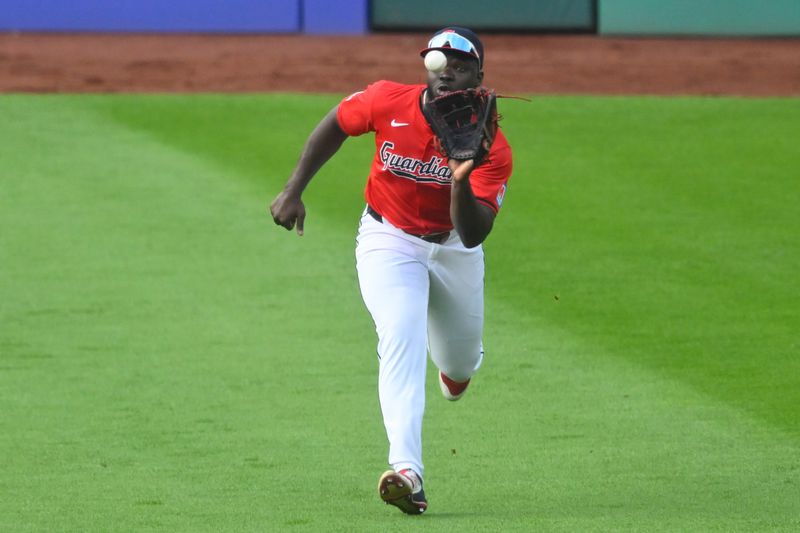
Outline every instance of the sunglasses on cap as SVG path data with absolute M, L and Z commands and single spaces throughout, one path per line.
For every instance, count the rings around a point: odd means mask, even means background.
M 443 48 L 449 48 L 472 55 L 480 61 L 480 57 L 474 45 L 466 38 L 452 31 L 449 31 L 438 34 L 431 38 L 428 44 L 428 49 Z

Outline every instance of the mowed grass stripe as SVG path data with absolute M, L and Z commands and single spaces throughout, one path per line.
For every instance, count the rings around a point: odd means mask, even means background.
M 309 231 L 302 240 L 271 227 L 264 210 L 297 158 L 291 137 L 302 139 L 331 102 L 331 97 L 167 97 L 9 97 L 0 103 L 13 119 L 2 128 L 3 193 L 0 222 L 17 230 L 0 234 L 3 262 L 1 351 L 3 455 L 14 458 L 2 483 L 20 497 L 0 524 L 11 529 L 54 527 L 106 529 L 120 523 L 145 529 L 362 530 L 415 526 L 378 505 L 373 490 L 385 452 L 375 393 L 374 335 L 358 296 L 352 264 L 353 235 L 370 140 L 351 141 L 309 190 Z M 621 101 L 594 99 L 538 99 L 534 104 L 508 105 L 506 130 L 518 148 L 517 170 L 505 210 L 489 243 L 487 361 L 469 398 L 453 406 L 439 399 L 432 379 L 425 438 L 432 510 L 425 529 L 556 529 L 747 530 L 796 527 L 797 475 L 793 362 L 780 343 L 791 342 L 796 308 L 780 298 L 780 278 L 749 276 L 758 269 L 741 260 L 729 263 L 696 243 L 689 250 L 715 260 L 683 266 L 684 240 L 696 227 L 681 223 L 680 212 L 703 212 L 701 199 L 684 211 L 681 197 L 660 180 L 658 164 L 651 184 L 624 178 L 622 152 L 593 174 L 588 160 L 601 152 L 569 154 L 568 141 L 585 128 L 602 134 Z M 740 321 L 725 326 L 732 301 L 756 314 L 757 327 L 781 317 L 774 328 L 759 327 L 763 355 L 720 334 L 727 327 L 755 343 Z M 670 100 L 643 100 L 626 120 L 636 126 L 676 112 Z M 720 300 L 682 320 L 675 290 L 706 291 Z M 754 235 L 776 254 L 787 233 L 764 224 L 738 244 L 753 261 Z M 774 301 L 773 315 L 737 296 L 732 284 L 751 283 Z M 252 117 L 269 117 L 277 108 L 305 119 L 277 135 Z M 781 107 L 784 101 L 724 102 L 722 112 L 746 118 L 761 105 Z M 784 199 L 770 192 L 762 201 L 775 206 L 780 222 L 790 219 L 791 180 Z M 654 208 L 630 215 L 620 208 L 617 192 Z M 704 226 L 735 238 L 721 218 L 702 214 Z M 791 111 L 762 119 L 791 133 Z M 556 171 L 559 161 L 588 170 L 578 179 Z M 270 152 L 263 177 L 260 144 L 285 146 L 285 153 Z M 785 276 L 796 257 L 788 247 L 774 273 Z M 731 281 L 703 288 L 717 268 L 733 274 Z M 670 276 L 655 280 L 647 271 L 666 262 Z M 688 341 L 704 348 L 697 355 L 673 349 Z M 778 142 L 768 160 L 793 157 Z M 741 206 L 721 209 L 730 220 L 738 220 Z M 770 166 L 771 176 L 788 177 L 778 161 Z M 524 137 L 535 121 L 552 126 Z M 702 99 L 687 103 L 692 113 L 706 106 Z M 651 232 L 634 231 L 643 219 L 651 223 Z M 723 352 L 732 368 L 719 374 Z M 48 157 L 25 155 L 35 145 Z
M 445 507 L 469 514 L 487 529 L 495 520 L 511 529 L 521 524 L 505 523 L 510 515 L 520 516 L 522 525 L 539 529 L 568 531 L 581 530 L 768 530 L 777 524 L 796 525 L 797 472 L 800 467 L 797 442 L 775 427 L 697 391 L 681 381 L 626 361 L 539 319 L 521 316 L 515 308 L 494 304 L 496 323 L 486 342 L 492 347 L 468 401 L 454 405 L 431 400 L 428 409 L 428 442 L 434 442 L 427 464 L 434 471 L 456 471 L 471 481 L 466 489 L 448 489 L 452 479 L 434 479 L 430 484 L 433 493 L 446 498 Z M 474 483 L 496 498 L 483 500 L 469 489 Z M 482 475 L 491 467 L 492 476 Z
M 382 434 L 373 399 L 374 359 L 371 348 L 362 355 L 360 340 L 371 333 L 352 277 L 342 274 L 352 269 L 351 236 L 339 235 L 322 227 L 302 240 L 288 240 L 264 218 L 265 201 L 205 159 L 176 150 L 59 99 L 22 99 L 21 119 L 4 132 L 9 179 L 2 211 L 4 232 L 2 349 L 3 456 L 9 458 L 3 478 L 14 503 L 2 513 L 3 529 L 112 528 L 117 524 L 178 530 L 240 528 L 252 522 L 252 528 L 303 515 L 285 502 L 317 490 L 317 466 L 329 463 L 332 451 L 349 444 L 355 455 L 382 457 Z M 360 434 L 319 408 L 332 400 L 356 419 L 374 421 Z M 48 157 L 14 156 L 14 151 L 33 147 Z M 373 443 L 374 449 L 358 453 L 360 443 Z M 315 259 L 319 252 L 327 256 L 324 264 Z
M 517 166 L 530 170 L 528 175 L 517 174 L 504 215 L 514 239 L 502 245 L 503 264 L 488 271 L 499 295 L 520 299 L 522 277 L 528 278 L 528 308 L 614 353 L 691 383 L 704 392 L 751 411 L 800 437 L 798 331 L 800 327 L 800 288 L 793 280 L 800 264 L 800 250 L 794 229 L 800 216 L 800 181 L 795 178 L 800 156 L 791 144 L 800 132 L 797 100 L 685 99 L 558 99 L 541 101 L 535 119 L 508 121 L 509 135 L 530 139 L 528 151 L 518 151 Z M 549 305 L 557 295 L 559 306 Z M 513 102 L 514 110 L 526 104 Z

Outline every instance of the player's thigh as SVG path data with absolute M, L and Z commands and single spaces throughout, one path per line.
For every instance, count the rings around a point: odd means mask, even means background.
M 427 268 L 423 261 L 422 251 L 402 236 L 395 235 L 391 230 L 387 231 L 378 223 L 364 222 L 359 232 L 356 251 L 358 279 L 362 297 L 374 321 L 380 336 L 386 329 L 401 333 L 412 329 L 424 335 L 428 301 L 429 279 Z

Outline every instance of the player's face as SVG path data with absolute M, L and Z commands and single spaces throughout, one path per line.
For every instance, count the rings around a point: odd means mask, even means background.
M 447 92 L 477 87 L 481 84 L 483 77 L 483 72 L 479 70 L 478 61 L 463 54 L 445 52 L 447 59 L 447 67 L 442 71 L 437 73 L 429 71 L 427 80 L 429 89 L 434 97 L 439 96 Z

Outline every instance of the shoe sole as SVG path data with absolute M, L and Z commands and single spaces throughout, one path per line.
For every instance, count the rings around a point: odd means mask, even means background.
M 406 514 L 416 515 L 421 514 L 427 509 L 427 505 L 417 503 L 412 500 L 412 486 L 406 478 L 396 472 L 390 470 L 385 472 L 380 478 L 378 488 L 381 499 L 387 504 L 392 505 L 397 507 Z

